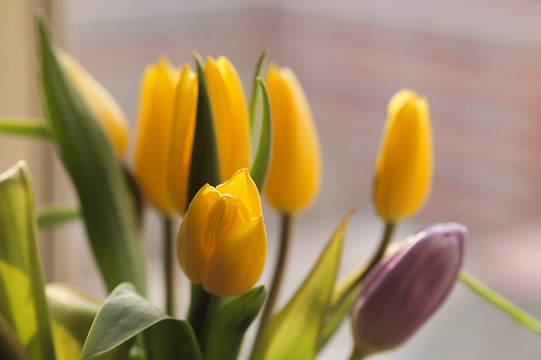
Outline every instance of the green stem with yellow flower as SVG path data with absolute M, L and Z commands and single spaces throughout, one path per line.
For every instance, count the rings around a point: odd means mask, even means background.
M 280 237 L 279 252 L 271 286 L 268 295 L 267 300 L 264 306 L 259 327 L 254 344 L 257 344 L 266 328 L 274 310 L 281 286 L 282 283 L 290 247 L 290 242 L 293 224 L 293 219 L 291 215 L 284 212 L 281 217 L 281 232 Z

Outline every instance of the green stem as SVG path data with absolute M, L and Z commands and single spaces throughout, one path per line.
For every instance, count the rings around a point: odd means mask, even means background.
M 355 349 L 357 348 L 354 348 L 351 355 L 350 354 L 349 360 L 362 360 L 366 357 L 362 355 Z
M 201 346 L 203 345 L 203 341 L 202 337 L 205 326 L 211 306 L 213 295 L 204 290 L 201 285 L 192 285 L 192 301 L 189 312 L 188 319 L 189 322 L 192 326 L 194 332 Z
M 293 222 L 291 215 L 283 213 L 281 219 L 281 229 L 279 254 L 277 260 L 272 282 L 262 314 L 257 334 L 255 339 L 254 346 L 260 341 L 263 333 L 268 324 L 274 310 L 281 286 L 289 252 L 291 235 L 292 232 Z
M 163 258 L 164 270 L 165 292 L 165 305 L 167 314 L 174 317 L 175 313 L 175 269 L 174 252 L 172 232 L 172 220 L 168 217 L 164 215 L 163 222 Z
M 357 291 L 360 284 L 364 281 L 367 276 L 373 269 L 383 257 L 385 253 L 387 248 L 390 243 L 396 228 L 396 223 L 386 222 L 384 228 L 383 235 L 378 248 L 370 260 L 367 266 L 363 272 L 359 276 L 342 294 L 337 300 L 333 306 L 334 307 L 338 307 L 348 298 L 349 294 L 353 291 Z

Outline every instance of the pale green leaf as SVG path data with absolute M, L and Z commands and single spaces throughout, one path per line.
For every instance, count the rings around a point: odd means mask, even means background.
M 259 94 L 259 83 L 258 78 L 262 77 L 263 70 L 267 59 L 268 52 L 266 49 L 261 55 L 258 61 L 255 69 L 252 83 L 252 87 L 249 106 L 250 127 L 253 141 L 255 131 L 255 125 L 257 113 Z
M 98 313 L 91 328 L 82 352 L 81 359 L 127 359 L 131 343 L 137 335 L 144 333 L 147 355 L 149 360 L 155 359 L 164 360 L 187 359 L 197 360 L 202 358 L 196 339 L 190 326 L 187 322 L 170 317 L 155 307 L 146 300 L 138 295 L 132 285 L 125 283 L 118 286 L 109 296 Z
M 262 94 L 262 117 L 259 140 L 256 154 L 250 170 L 250 174 L 260 192 L 262 192 L 270 165 L 272 154 L 272 122 L 269 96 L 266 87 L 261 78 L 257 78 L 257 85 Z
M 146 287 L 146 260 L 138 235 L 135 206 L 121 165 L 116 156 L 112 145 L 58 60 L 57 52 L 44 18 L 38 14 L 38 37 L 40 61 L 40 82 L 43 107 L 48 127 L 57 145 L 60 156 L 72 180 L 78 195 L 82 215 L 94 257 L 109 291 L 123 281 L 130 281 L 144 294 Z
M 34 202 L 25 162 L 21 162 L 0 176 L 0 312 L 31 358 L 37 360 L 53 360 L 55 356 L 44 289 L 44 278 L 36 233 L 36 222 L 34 214 Z
M 348 213 L 340 224 L 312 270 L 296 293 L 283 309 L 273 318 L 264 333 L 261 341 L 257 344 L 252 359 L 294 359 L 298 360 L 309 359 L 314 359 L 317 353 L 321 337 L 321 333 L 335 281 L 340 261 L 342 246 L 346 225 L 351 213 Z
M 541 323 L 536 319 L 504 297 L 488 287 L 464 271 L 461 271 L 458 276 L 460 281 L 492 305 L 509 316 L 514 320 L 524 327 L 541 336 Z
M 73 221 L 79 218 L 81 214 L 79 208 L 75 206 L 69 205 L 60 205 L 56 204 L 52 205 L 43 206 L 38 209 L 37 220 L 38 226 L 41 230 L 53 228 Z
M 49 139 L 50 135 L 47 128 L 45 124 L 42 120 L 38 119 L 16 118 L 0 116 L 0 133 L 1 133 L 19 136 L 29 137 L 45 139 Z

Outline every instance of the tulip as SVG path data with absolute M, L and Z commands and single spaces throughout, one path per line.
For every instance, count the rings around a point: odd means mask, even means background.
M 457 275 L 462 265 L 464 253 L 466 230 L 462 225 L 450 223 L 435 225 L 407 238 L 393 254 L 382 259 L 367 277 L 352 309 L 352 327 L 355 343 L 353 359 L 361 359 L 371 354 L 397 347 L 406 341 L 431 315 L 447 297 L 456 281 Z
M 197 76 L 186 65 L 181 72 L 174 68 L 165 58 L 161 58 L 156 65 L 148 66 L 144 72 L 141 89 L 139 119 L 139 127 L 136 151 L 134 172 L 146 200 L 166 215 L 172 215 L 176 213 L 185 213 L 188 176 L 191 157 L 191 147 L 195 125 L 196 102 L 197 96 Z
M 112 97 L 91 75 L 86 72 L 84 68 L 65 52 L 60 51 L 58 54 L 62 65 L 70 77 L 79 93 L 89 108 L 93 113 L 112 143 L 117 156 L 120 158 L 124 157 L 128 139 L 128 127 L 126 118 L 122 110 Z
M 231 179 L 215 188 L 207 184 L 200 189 L 191 202 L 181 225 L 177 238 L 177 256 L 180 266 L 193 284 L 201 284 L 207 292 L 221 296 L 233 296 L 245 293 L 255 284 L 261 275 L 265 263 L 267 242 L 258 190 L 245 168 L 235 173 Z
M 217 143 L 219 156 L 221 179 L 229 179 L 237 170 L 249 167 L 250 155 L 250 136 L 249 121 L 245 98 L 239 77 L 235 69 L 228 59 L 222 56 L 215 60 L 209 57 L 206 62 L 204 70 L 213 114 L 217 137 Z
M 309 105 L 305 94 L 299 82 L 290 68 L 278 68 L 275 64 L 268 69 L 267 86 L 270 100 L 273 123 L 273 155 L 265 188 L 265 193 L 271 205 L 286 214 L 295 214 L 309 206 L 314 200 L 319 190 L 321 178 L 321 158 L 319 141 Z
M 412 215 L 420 209 L 426 201 L 431 187 L 433 167 L 433 157 L 431 128 L 427 102 L 425 98 L 418 98 L 416 93 L 406 90 L 402 90 L 393 96 L 388 106 L 388 117 L 380 149 L 375 168 L 375 178 L 373 192 L 374 200 L 378 214 L 384 221 L 395 223 Z

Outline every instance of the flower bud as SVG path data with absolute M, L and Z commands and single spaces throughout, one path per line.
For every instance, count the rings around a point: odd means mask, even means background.
M 457 275 L 462 265 L 465 245 L 466 228 L 460 224 L 450 223 L 434 225 L 406 239 L 393 254 L 384 258 L 371 272 L 366 279 L 352 309 L 352 327 L 355 344 L 355 353 L 359 359 L 374 353 L 391 349 L 400 345 L 408 339 L 430 316 L 442 303 L 448 295 L 456 281 Z
M 250 135 L 248 115 L 245 98 L 240 79 L 235 69 L 228 59 L 222 56 L 215 60 L 209 57 L 206 62 L 204 70 L 210 98 L 216 131 L 220 166 L 220 172 L 222 179 L 229 179 L 237 170 L 249 167 L 250 155 Z
M 265 263 L 267 242 L 258 190 L 245 168 L 235 173 L 231 179 L 215 188 L 207 184 L 195 195 L 188 208 L 177 237 L 177 256 L 180 266 L 193 284 L 202 284 L 207 292 L 224 297 L 244 294 L 255 284 L 261 275 Z
M 59 51 L 59 58 L 64 68 L 67 72 L 81 96 L 89 108 L 93 113 L 112 143 L 117 156 L 120 158 L 124 157 L 128 139 L 128 127 L 126 118 L 122 110 L 110 94 L 79 64 L 65 52 Z
M 290 68 L 279 68 L 275 65 L 268 68 L 267 85 L 271 107 L 273 134 L 273 153 L 265 189 L 265 193 L 271 205 L 284 213 L 293 214 L 303 210 L 313 202 L 319 190 L 321 179 L 321 156 L 318 136 L 306 96 L 299 82 Z
M 380 149 L 375 168 L 375 177 L 373 194 L 377 212 L 383 220 L 395 223 L 412 215 L 422 207 L 429 194 L 432 180 L 433 156 L 431 129 L 427 102 L 425 98 L 418 98 L 416 93 L 408 90 L 402 90 L 393 96 L 388 106 L 388 116 Z

